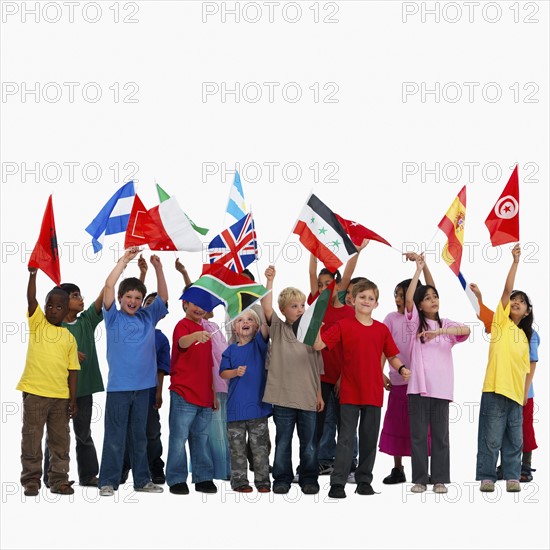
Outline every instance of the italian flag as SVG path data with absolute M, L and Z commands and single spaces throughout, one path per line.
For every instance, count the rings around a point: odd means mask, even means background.
M 334 214 L 325 204 L 312 194 L 305 205 L 293 230 L 299 237 L 300 242 L 314 255 L 322 262 L 329 271 L 334 272 L 357 253 L 357 249 Z
M 181 209 L 174 196 L 168 198 L 152 209 L 147 210 L 136 193 L 129 220 L 125 240 L 125 248 L 147 244 L 151 250 L 170 251 L 202 251 L 202 243 L 190 223 L 187 217 Z
M 170 199 L 170 195 L 156 183 L 157 192 L 159 197 L 159 202 L 164 202 Z M 202 235 L 206 235 L 210 229 L 204 228 L 198 226 L 184 213 L 194 230 Z
M 320 329 L 327 309 L 332 297 L 335 284 L 334 280 L 317 298 L 305 312 L 293 323 L 292 328 L 297 340 L 308 345 L 313 346 Z

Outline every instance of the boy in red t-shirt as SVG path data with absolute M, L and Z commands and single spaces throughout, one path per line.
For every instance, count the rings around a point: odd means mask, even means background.
M 166 480 L 172 494 L 188 494 L 189 490 L 186 482 L 188 474 L 188 461 L 185 446 L 188 439 L 193 468 L 192 477 L 196 491 L 207 493 L 217 493 L 217 488 L 213 481 L 214 470 L 208 443 L 208 437 L 212 414 L 212 410 L 217 408 L 213 388 L 212 369 L 213 365 L 211 336 L 209 332 L 205 331 L 200 323 L 206 312 L 198 306 L 186 300 L 181 300 L 186 315 L 174 328 L 170 370 L 171 383 L 170 387 L 169 442 L 166 470 Z
M 397 370 L 407 380 L 410 376 L 410 372 L 396 356 L 399 352 L 388 329 L 384 324 L 372 319 L 372 312 L 378 305 L 379 290 L 373 282 L 364 280 L 353 286 L 353 303 L 355 310 L 355 317 L 342 319 L 334 324 L 319 337 L 314 346 L 318 350 L 325 348 L 332 349 L 341 342 L 343 351 L 343 361 L 340 382 L 340 427 L 338 436 L 334 470 L 331 476 L 330 498 L 346 498 L 344 489 L 353 455 L 354 440 L 359 418 L 359 462 L 355 475 L 357 486 L 356 493 L 363 495 L 370 495 L 374 494 L 371 484 L 383 401 L 384 385 L 382 369 L 382 355 L 386 356 L 390 365 Z

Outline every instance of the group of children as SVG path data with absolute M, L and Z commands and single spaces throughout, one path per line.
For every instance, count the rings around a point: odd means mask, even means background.
M 31 333 L 25 369 L 17 388 L 23 392 L 22 467 L 21 481 L 26 496 L 38 495 L 42 476 L 52 492 L 66 495 L 75 492 L 69 479 L 69 418 L 73 418 L 80 486 L 98 486 L 100 496 L 112 496 L 132 469 L 134 491 L 160 493 L 166 481 L 172 494 L 187 495 L 189 470 L 197 492 L 216 493 L 215 479 L 229 480 L 235 492 L 253 492 L 247 476 L 249 462 L 257 492 L 287 493 L 296 477 L 292 463 L 292 439 L 297 428 L 299 443 L 299 463 L 296 479 L 305 495 L 319 493 L 319 474 L 331 472 L 329 497 L 346 498 L 345 485 L 353 469 L 357 495 L 371 495 L 376 449 L 395 457 L 392 472 L 382 481 L 387 484 L 406 482 L 402 456 L 411 456 L 413 493 L 423 493 L 431 483 L 436 493 L 445 493 L 450 480 L 449 404 L 453 399 L 453 345 L 468 340 L 469 327 L 439 316 L 439 295 L 422 255 L 406 255 L 416 265 L 413 277 L 398 284 L 394 292 L 397 310 L 378 323 L 372 316 L 380 298 L 377 286 L 365 277 L 352 277 L 358 254 L 349 261 L 342 277 L 325 269 L 317 275 L 315 257 L 310 262 L 311 301 L 334 281 L 335 288 L 314 346 L 299 341 L 292 327 L 305 311 L 306 296 L 295 287 L 284 288 L 278 296 L 279 318 L 270 292 L 234 319 L 228 343 L 217 325 L 207 319 L 212 315 L 182 296 L 184 317 L 174 328 L 171 355 L 168 340 L 155 326 L 167 313 L 168 290 L 159 256 L 153 255 L 150 260 L 157 277 L 157 292 L 146 296 L 144 281 L 148 262 L 139 258 L 140 278 L 123 278 L 115 296 L 115 286 L 129 262 L 138 256 L 139 249 L 131 248 L 117 261 L 97 299 L 86 309 L 78 286 L 64 283 L 47 294 L 44 314 L 36 300 L 36 269 L 29 267 L 28 316 Z M 480 303 L 480 316 L 491 335 L 487 370 L 482 391 L 476 476 L 482 491 L 493 491 L 499 472 L 509 492 L 520 491 L 520 481 L 532 480 L 531 453 L 536 446 L 532 424 L 532 379 L 536 363 L 539 338 L 533 327 L 532 304 L 524 292 L 512 290 L 520 256 L 519 244 L 512 249 L 513 261 L 495 314 L 483 305 L 478 286 L 471 285 Z M 103 318 L 106 324 L 108 375 L 103 448 L 100 466 L 90 431 L 92 394 L 103 390 L 93 331 Z M 320 463 L 318 448 L 325 433 L 325 403 L 334 407 L 338 436 L 333 464 Z M 169 441 L 165 473 L 158 410 L 162 405 L 163 378 L 170 375 Z M 276 430 L 272 477 L 269 462 L 271 444 L 267 419 L 272 415 Z M 272 265 L 265 271 L 267 290 L 272 291 L 276 270 Z M 384 389 L 389 391 L 388 405 L 379 442 Z M 193 284 L 180 260 L 175 263 L 188 289 Z M 42 471 L 42 439 L 45 425 L 48 431 Z M 386 360 L 390 367 L 389 378 L 382 373 Z M 502 465 L 497 468 L 498 454 L 502 454 Z

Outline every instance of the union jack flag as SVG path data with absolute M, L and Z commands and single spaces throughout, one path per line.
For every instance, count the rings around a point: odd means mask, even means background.
M 257 243 L 253 218 L 251 213 L 249 213 L 218 235 L 209 243 L 208 247 L 209 259 L 210 263 L 220 263 L 235 272 L 240 273 L 250 264 L 257 259 Z

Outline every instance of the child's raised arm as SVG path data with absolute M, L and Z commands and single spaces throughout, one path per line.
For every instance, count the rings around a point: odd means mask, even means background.
M 115 286 L 117 281 L 129 262 L 135 258 L 140 251 L 139 247 L 131 247 L 125 251 L 123 256 L 118 260 L 115 266 L 107 278 L 105 283 L 103 299 L 103 303 L 108 311 L 115 300 Z
M 427 285 L 435 287 L 435 282 L 426 262 L 425 261 L 423 272 L 426 284 Z M 414 252 L 408 252 L 403 254 L 407 260 L 411 261 L 415 261 L 420 256 Z
M 265 275 L 267 280 L 266 285 L 266 289 L 271 291 L 266 294 L 261 300 L 262 307 L 266 320 L 267 324 L 270 325 L 272 320 L 273 312 L 273 299 L 272 295 L 273 281 L 276 273 L 275 268 L 272 264 L 265 270 Z
M 141 253 L 138 259 L 138 266 L 140 273 L 139 280 L 143 283 L 145 282 L 148 266 L 147 262 Z
M 309 269 L 310 291 L 313 297 L 318 290 L 317 264 L 317 258 L 314 254 L 310 254 Z
M 412 312 L 414 305 L 414 296 L 418 283 L 421 274 L 425 266 L 425 262 L 422 255 L 418 255 L 416 259 L 416 268 L 415 273 L 407 290 L 405 299 L 406 307 L 407 312 Z
M 28 314 L 30 318 L 36 310 L 38 303 L 36 299 L 36 282 L 37 268 L 28 267 L 29 274 L 29 278 L 27 290 Z
M 188 286 L 192 284 L 192 282 L 185 267 L 178 258 L 176 258 L 175 265 L 175 269 L 183 275 L 184 281 L 185 286 Z
M 94 307 L 96 312 L 99 313 L 101 310 L 103 301 L 104 293 L 104 288 L 102 288 L 99 294 L 95 300 L 94 303 Z
M 335 289 L 337 291 L 343 291 L 347 290 L 354 272 L 356 266 L 358 261 L 359 256 L 362 250 L 369 244 L 370 240 L 368 239 L 363 239 L 361 245 L 357 246 L 357 254 L 353 255 L 348 261 L 344 269 L 340 283 L 339 282 Z
M 162 300 L 165 304 L 168 300 L 168 292 L 167 285 L 164 274 L 162 265 L 160 259 L 158 255 L 152 255 L 150 259 L 151 263 L 154 267 L 157 279 L 157 294 Z
M 503 309 L 505 309 L 509 302 L 511 294 L 513 290 L 514 284 L 521 253 L 521 248 L 519 243 L 517 243 L 512 250 L 513 261 L 506 279 L 505 285 L 501 299 Z
M 483 322 L 486 333 L 489 334 L 491 333 L 491 327 L 494 315 L 494 312 L 487 307 L 483 302 L 482 295 L 480 290 L 476 283 L 470 283 L 469 286 L 472 291 L 476 297 L 480 308 L 480 312 L 477 316 L 479 320 Z

